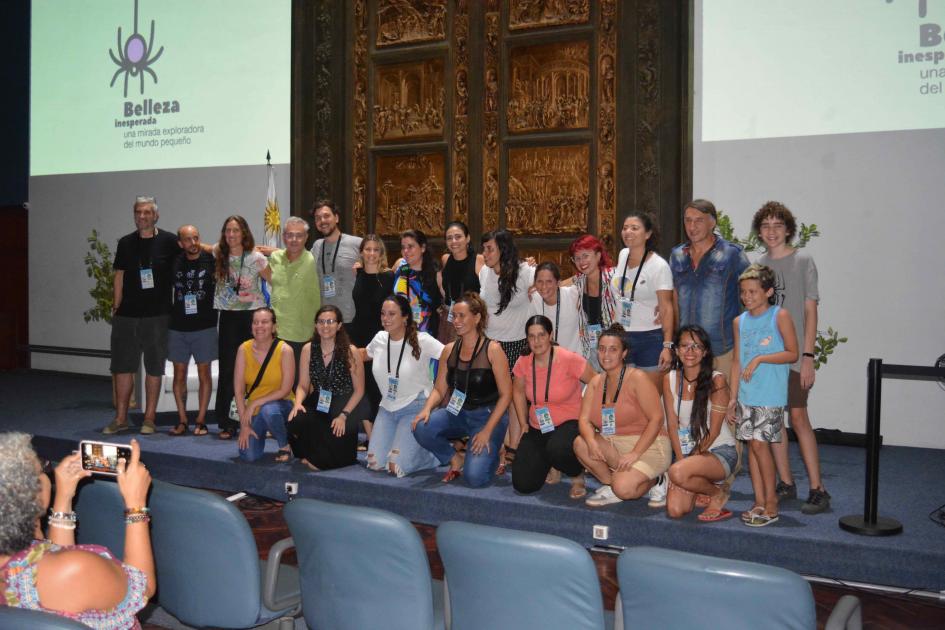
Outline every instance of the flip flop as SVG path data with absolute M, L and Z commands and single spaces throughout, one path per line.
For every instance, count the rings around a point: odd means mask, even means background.
M 740 517 L 743 522 L 747 523 L 755 516 L 763 513 L 765 507 L 761 506 L 754 506 L 749 510 L 741 513 Z
M 208 429 L 205 423 L 196 423 L 193 430 L 193 436 L 202 436 L 208 434 Z
M 292 454 L 290 450 L 286 450 L 280 449 L 274 459 L 277 462 L 290 462 Z
M 223 440 L 230 440 L 233 436 L 233 432 L 225 429 L 218 432 L 218 439 Z
M 587 495 L 586 485 L 582 484 L 576 485 L 572 485 L 569 491 L 569 498 L 576 500 L 583 498 Z
M 180 436 L 188 434 L 188 425 L 183 422 L 179 422 L 168 434 L 174 436 Z
M 697 520 L 701 522 L 716 522 L 725 520 L 732 517 L 733 513 L 729 510 L 724 508 L 720 510 L 714 509 L 707 509 L 697 516 Z
M 775 523 L 780 519 L 778 514 L 771 515 L 761 514 L 756 514 L 747 522 L 745 524 L 750 527 L 764 527 Z
M 449 470 L 443 478 L 442 481 L 444 483 L 449 483 L 458 478 L 462 476 L 461 470 Z

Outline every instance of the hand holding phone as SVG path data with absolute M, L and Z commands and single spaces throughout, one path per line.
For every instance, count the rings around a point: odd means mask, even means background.
M 131 460 L 132 449 L 129 445 L 89 440 L 84 440 L 79 443 L 79 450 L 82 468 L 95 474 L 106 476 L 116 476 L 118 472 L 118 460 L 123 458 L 126 462 Z

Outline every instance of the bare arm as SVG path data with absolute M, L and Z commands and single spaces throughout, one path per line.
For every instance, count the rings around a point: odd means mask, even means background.
M 513 398 L 513 404 L 517 420 L 522 428 L 523 432 L 528 431 L 527 399 L 525 384 L 525 380 L 521 378 L 515 378 L 512 380 Z
M 776 316 L 776 324 L 784 342 L 784 350 L 769 354 L 757 355 L 748 363 L 742 372 L 742 377 L 747 383 L 759 365 L 763 363 L 774 364 L 794 363 L 798 358 L 796 333 L 790 315 L 786 309 L 780 308 Z
M 672 312 L 673 330 L 677 330 L 679 327 L 679 309 L 678 290 L 674 288 L 672 292 Z
M 724 375 L 718 374 L 713 378 L 712 383 L 713 390 L 710 396 L 709 433 L 695 449 L 700 453 L 707 453 L 710 447 L 720 434 L 722 425 L 725 420 L 725 412 L 727 408 L 729 400 L 729 389 Z
M 353 391 L 348 403 L 345 407 L 345 411 L 349 413 L 359 404 L 364 395 L 365 387 L 365 378 L 364 367 L 356 347 L 351 344 L 350 349 L 351 372 L 353 387 Z
M 292 421 L 298 413 L 307 411 L 303 405 L 305 400 L 311 391 L 311 378 L 308 370 L 300 370 L 298 384 L 295 392 L 293 408 L 289 414 L 288 418 L 288 422 Z M 304 344 L 300 356 L 300 365 L 305 366 L 310 364 L 311 350 L 311 342 Z
M 92 472 L 82 469 L 80 455 L 76 452 L 62 459 L 55 469 L 55 496 L 52 506 L 52 512 L 73 512 L 73 500 L 78 483 L 81 479 L 91 476 Z M 50 523 L 48 531 L 48 538 L 54 543 L 61 546 L 70 546 L 75 545 L 75 530 L 57 527 Z
M 498 342 L 491 341 L 487 350 L 499 393 L 499 397 L 491 414 L 483 429 L 472 438 L 470 445 L 473 453 L 477 454 L 485 450 L 487 453 L 490 449 L 489 442 L 492 432 L 507 411 L 512 399 L 512 381 L 509 370 L 507 357 Z
M 660 321 L 663 333 L 664 342 L 672 342 L 675 329 L 674 291 L 670 290 L 660 290 L 655 293 L 657 293 Z M 671 349 L 664 347 L 661 352 L 659 360 L 658 366 L 661 371 L 665 371 L 669 369 L 672 364 L 673 358 L 673 353 Z
M 670 373 L 662 375 L 662 390 L 663 408 L 667 422 L 668 433 L 676 460 L 680 460 L 684 457 L 678 435 L 679 421 L 674 404 L 673 392 L 670 381 Z M 682 373 L 677 373 L 677 378 L 682 378 Z
M 123 282 L 124 270 L 115 270 L 113 281 L 113 298 L 112 313 L 115 314 L 119 308 L 123 298 Z
M 804 307 L 805 318 L 804 321 L 804 329 L 803 352 L 813 354 L 815 350 L 817 334 L 818 316 L 818 304 L 816 300 L 806 299 Z M 808 389 L 813 386 L 815 379 L 814 359 L 811 357 L 803 357 L 800 368 L 801 384 L 804 389 Z
M 739 315 L 733 321 L 733 357 L 729 381 L 731 392 L 731 396 L 728 404 L 727 419 L 734 420 L 735 416 L 735 409 L 738 399 L 738 395 L 741 376 L 740 344 L 739 325 Z

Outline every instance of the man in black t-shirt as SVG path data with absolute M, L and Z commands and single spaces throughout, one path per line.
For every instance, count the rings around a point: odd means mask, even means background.
M 116 376 L 116 415 L 114 421 L 103 429 L 103 433 L 112 434 L 128 430 L 127 415 L 134 379 L 143 353 L 146 376 L 146 405 L 141 434 L 154 433 L 156 405 L 167 354 L 167 338 L 168 316 L 171 304 L 171 263 L 180 251 L 177 238 L 171 233 L 159 230 L 156 226 L 159 217 L 157 205 L 153 197 L 139 197 L 135 199 L 134 212 L 136 231 L 119 239 L 113 266 L 115 273 L 113 288 L 113 316 L 111 336 L 111 372 Z
M 168 359 L 174 363 L 173 393 L 179 416 L 179 424 L 171 431 L 171 435 L 184 435 L 188 432 L 187 401 L 187 374 L 191 356 L 196 364 L 199 380 L 199 406 L 194 429 L 194 435 L 206 435 L 205 417 L 212 389 L 211 362 L 217 358 L 217 312 L 214 308 L 215 260 L 212 254 L 201 249 L 200 236 L 196 226 L 184 225 L 178 229 L 178 243 L 183 251 L 175 258 L 172 268 L 172 290 L 173 300 L 168 335 Z

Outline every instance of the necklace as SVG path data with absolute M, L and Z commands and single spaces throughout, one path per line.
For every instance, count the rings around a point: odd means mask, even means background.
M 692 392 L 693 386 L 698 380 L 698 373 L 695 379 L 688 379 L 683 371 L 683 379 L 687 382 L 686 389 L 687 393 Z

